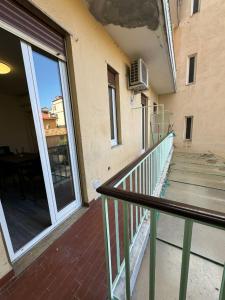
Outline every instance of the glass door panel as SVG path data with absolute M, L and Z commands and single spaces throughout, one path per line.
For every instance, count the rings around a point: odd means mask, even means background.
M 36 51 L 32 50 L 33 59 L 37 85 L 40 105 L 41 109 L 40 115 L 47 146 L 49 160 L 56 204 L 58 213 L 76 200 L 71 159 L 67 126 L 67 120 L 65 110 L 65 105 L 63 96 L 61 79 L 60 74 L 60 69 L 58 60 Z

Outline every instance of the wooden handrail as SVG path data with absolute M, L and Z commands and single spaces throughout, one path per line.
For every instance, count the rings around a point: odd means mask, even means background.
M 143 206 L 150 209 L 156 209 L 165 213 L 169 213 L 183 217 L 192 219 L 198 222 L 201 222 L 225 229 L 225 214 L 223 213 L 195 206 L 186 204 L 179 202 L 157 197 L 150 196 L 133 192 L 120 189 L 114 187 L 119 181 L 152 151 L 165 139 L 168 135 L 159 142 L 159 143 L 147 151 L 137 159 L 132 162 L 111 178 L 101 186 L 97 190 L 97 192 L 106 196 L 129 202 L 130 203 L 138 205 Z

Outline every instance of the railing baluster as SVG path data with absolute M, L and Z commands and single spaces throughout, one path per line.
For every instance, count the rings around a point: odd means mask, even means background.
M 151 190 L 151 194 L 150 195 L 154 194 L 153 193 L 153 165 L 152 152 L 150 158 L 151 163 L 150 174 L 150 180 Z
M 187 287 L 188 281 L 189 265 L 190 257 L 191 245 L 192 237 L 193 221 L 190 219 L 186 219 L 185 222 L 184 234 L 183 241 L 182 261 L 181 272 L 180 283 L 180 287 L 179 300 L 184 300 L 186 299 Z
M 157 217 L 157 213 L 155 209 L 151 210 L 150 230 L 150 262 L 149 285 L 149 300 L 154 300 L 155 298 L 155 276 L 156 258 L 156 231 Z
M 135 192 L 138 192 L 138 188 L 137 173 L 137 167 L 135 170 Z M 136 212 L 136 233 L 138 229 L 138 207 L 137 204 L 135 208 Z
M 128 216 L 128 203 L 124 201 L 123 202 L 123 217 L 124 237 L 124 247 L 125 265 L 126 284 L 126 300 L 130 300 L 131 296 L 130 287 L 130 254 L 129 239 L 129 235 Z M 123 184 L 124 189 L 126 188 L 126 184 L 124 181 Z
M 142 190 L 143 188 L 142 193 L 145 194 L 145 178 L 146 180 L 145 175 L 145 159 L 142 163 Z
M 220 293 L 219 300 L 224 300 L 225 298 L 225 264 L 224 266 L 223 275 L 221 284 Z
M 104 228 L 104 238 L 105 244 L 106 262 L 107 272 L 108 290 L 108 296 L 110 300 L 113 299 L 112 288 L 112 264 L 111 255 L 110 236 L 109 220 L 108 209 L 108 201 L 107 197 L 103 196 L 102 197 L 103 218 Z
M 116 199 L 114 199 L 114 205 L 115 221 L 115 229 L 116 233 L 115 231 L 116 237 L 116 251 L 117 267 L 117 273 L 121 272 L 120 271 L 120 245 L 119 228 L 119 222 L 118 205 L 118 200 Z
M 131 203 L 130 208 L 130 218 L 131 234 L 131 242 L 133 239 L 133 235 L 134 237 L 133 232 L 133 206 Z M 132 172 L 129 177 L 130 177 L 130 190 L 131 192 L 133 191 L 133 187 Z
M 142 174 L 143 163 L 141 163 L 139 169 L 140 167 L 139 180 L 140 180 L 139 185 L 139 193 L 143 193 L 143 189 L 142 182 L 143 181 Z M 141 207 L 139 209 L 139 225 L 141 222 L 142 214 Z

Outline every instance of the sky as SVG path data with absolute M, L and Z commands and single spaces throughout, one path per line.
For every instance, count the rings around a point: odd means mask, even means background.
M 37 52 L 33 51 L 33 55 L 34 63 L 36 74 L 38 89 L 41 107 L 48 107 L 50 110 L 52 100 L 54 100 L 56 96 L 62 96 L 61 85 L 58 62 L 52 59 Z

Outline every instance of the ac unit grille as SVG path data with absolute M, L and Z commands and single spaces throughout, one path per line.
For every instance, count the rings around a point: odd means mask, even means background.
M 138 91 L 144 90 L 148 89 L 148 72 L 147 67 L 143 60 L 141 58 L 132 62 L 130 72 L 129 89 L 132 89 Z

